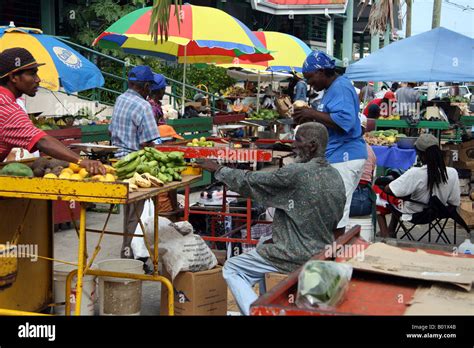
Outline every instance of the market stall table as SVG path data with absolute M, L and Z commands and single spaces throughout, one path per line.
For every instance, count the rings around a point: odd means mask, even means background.
M 153 275 L 141 275 L 128 273 L 100 271 L 89 269 L 100 248 L 100 239 L 93 256 L 88 260 L 86 245 L 86 232 L 91 230 L 86 229 L 86 203 L 102 203 L 111 205 L 107 218 L 101 233 L 108 234 L 122 235 L 123 233 L 105 231 L 114 204 L 132 204 L 138 201 L 150 198 L 155 199 L 155 206 L 158 207 L 158 195 L 165 192 L 183 187 L 187 187 L 201 178 L 197 175 L 184 176 L 182 182 L 172 182 L 160 187 L 145 189 L 139 189 L 135 192 L 129 193 L 128 184 L 121 182 L 89 182 L 55 179 L 0 176 L 0 197 L 28 200 L 73 201 L 80 203 L 80 225 L 76 228 L 79 239 L 78 254 L 78 269 L 68 274 L 66 285 L 66 314 L 70 314 L 70 295 L 72 278 L 77 274 L 75 315 L 80 315 L 82 297 L 83 279 L 85 275 L 103 276 L 162 282 L 169 290 L 169 312 L 171 316 L 174 312 L 174 295 L 170 281 L 158 274 L 158 209 L 155 209 L 154 234 L 154 253 L 150 253 L 153 259 L 154 269 Z M 28 314 L 28 312 L 15 311 L 11 309 L 0 309 L 0 313 L 5 315 Z M 28 212 L 29 202 L 26 206 L 25 218 Z M 9 304 L 15 308 L 20 306 L 13 303 Z M 0 297 L 0 303 L 4 304 L 5 302 Z M 149 246 L 145 238 L 145 244 Z M 50 238 L 47 243 L 51 244 Z

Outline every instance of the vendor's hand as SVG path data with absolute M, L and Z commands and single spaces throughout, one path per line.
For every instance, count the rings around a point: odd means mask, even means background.
M 211 172 L 215 172 L 220 166 L 216 161 L 208 159 L 197 159 L 196 162 L 200 167 Z
M 106 170 L 105 168 L 100 161 L 84 159 L 83 161 L 82 159 L 79 165 L 80 167 L 85 168 L 90 175 L 95 175 L 100 174 L 104 175 L 106 174 Z
M 296 108 L 294 111 L 293 118 L 296 124 L 300 125 L 309 122 L 314 121 L 314 115 L 313 110 L 314 109 L 305 107 L 306 108 Z

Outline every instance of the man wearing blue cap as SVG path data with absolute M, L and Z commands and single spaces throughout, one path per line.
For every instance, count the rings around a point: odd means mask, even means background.
M 130 71 L 128 79 L 129 88 L 121 95 L 117 99 L 115 105 L 109 130 L 111 134 L 111 139 L 112 145 L 116 146 L 120 149 L 116 152 L 116 157 L 120 158 L 130 153 L 141 149 L 146 146 L 154 146 L 153 141 L 160 138 L 160 136 L 151 105 L 147 100 L 151 87 L 154 83 L 154 75 L 149 66 L 136 66 Z M 144 206 L 144 201 L 140 201 L 135 204 L 125 205 L 124 220 L 124 232 L 133 235 L 138 224 L 137 216 L 141 216 Z M 132 237 L 124 235 L 121 253 L 121 258 L 133 258 L 131 243 Z
M 336 237 L 344 232 L 349 220 L 350 207 L 353 193 L 359 183 L 367 156 L 366 144 L 362 137 L 361 124 L 358 116 L 359 110 L 359 100 L 356 92 L 350 81 L 343 76 L 339 76 L 335 71 L 335 61 L 323 52 L 313 51 L 306 59 L 303 66 L 303 74 L 308 83 L 318 92 L 324 90 L 324 96 L 318 105 L 311 108 L 301 108 L 295 109 L 293 118 L 298 125 L 308 122 L 320 122 L 328 128 L 329 139 L 326 151 L 326 158 L 333 167 L 337 169 L 343 180 L 346 192 L 346 203 L 343 217 L 337 226 Z

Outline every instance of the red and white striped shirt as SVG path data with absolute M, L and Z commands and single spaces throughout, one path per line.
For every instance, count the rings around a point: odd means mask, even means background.
M 29 118 L 27 113 L 16 103 L 15 97 L 11 91 L 1 86 L 0 87 L 0 161 L 3 161 L 14 147 L 18 147 L 26 149 L 31 152 L 39 140 L 47 134 L 45 132 L 35 127 Z

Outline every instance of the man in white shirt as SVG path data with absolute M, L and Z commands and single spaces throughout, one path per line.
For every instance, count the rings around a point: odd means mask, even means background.
M 402 220 L 406 221 L 410 221 L 414 213 L 422 212 L 426 208 L 431 196 L 437 196 L 444 205 L 460 206 L 460 191 L 458 173 L 454 168 L 446 167 L 444 162 L 442 153 L 439 147 L 439 143 L 437 138 L 430 134 L 421 134 L 415 144 L 417 153 L 423 165 L 422 167 L 415 167 L 410 169 L 398 178 L 387 185 L 384 190 L 388 194 L 398 197 L 405 197 L 410 196 L 410 201 L 406 201 L 401 208 Z M 393 217 L 389 227 L 389 234 L 393 236 L 397 222 Z M 421 204 L 410 202 L 412 201 L 420 202 Z

